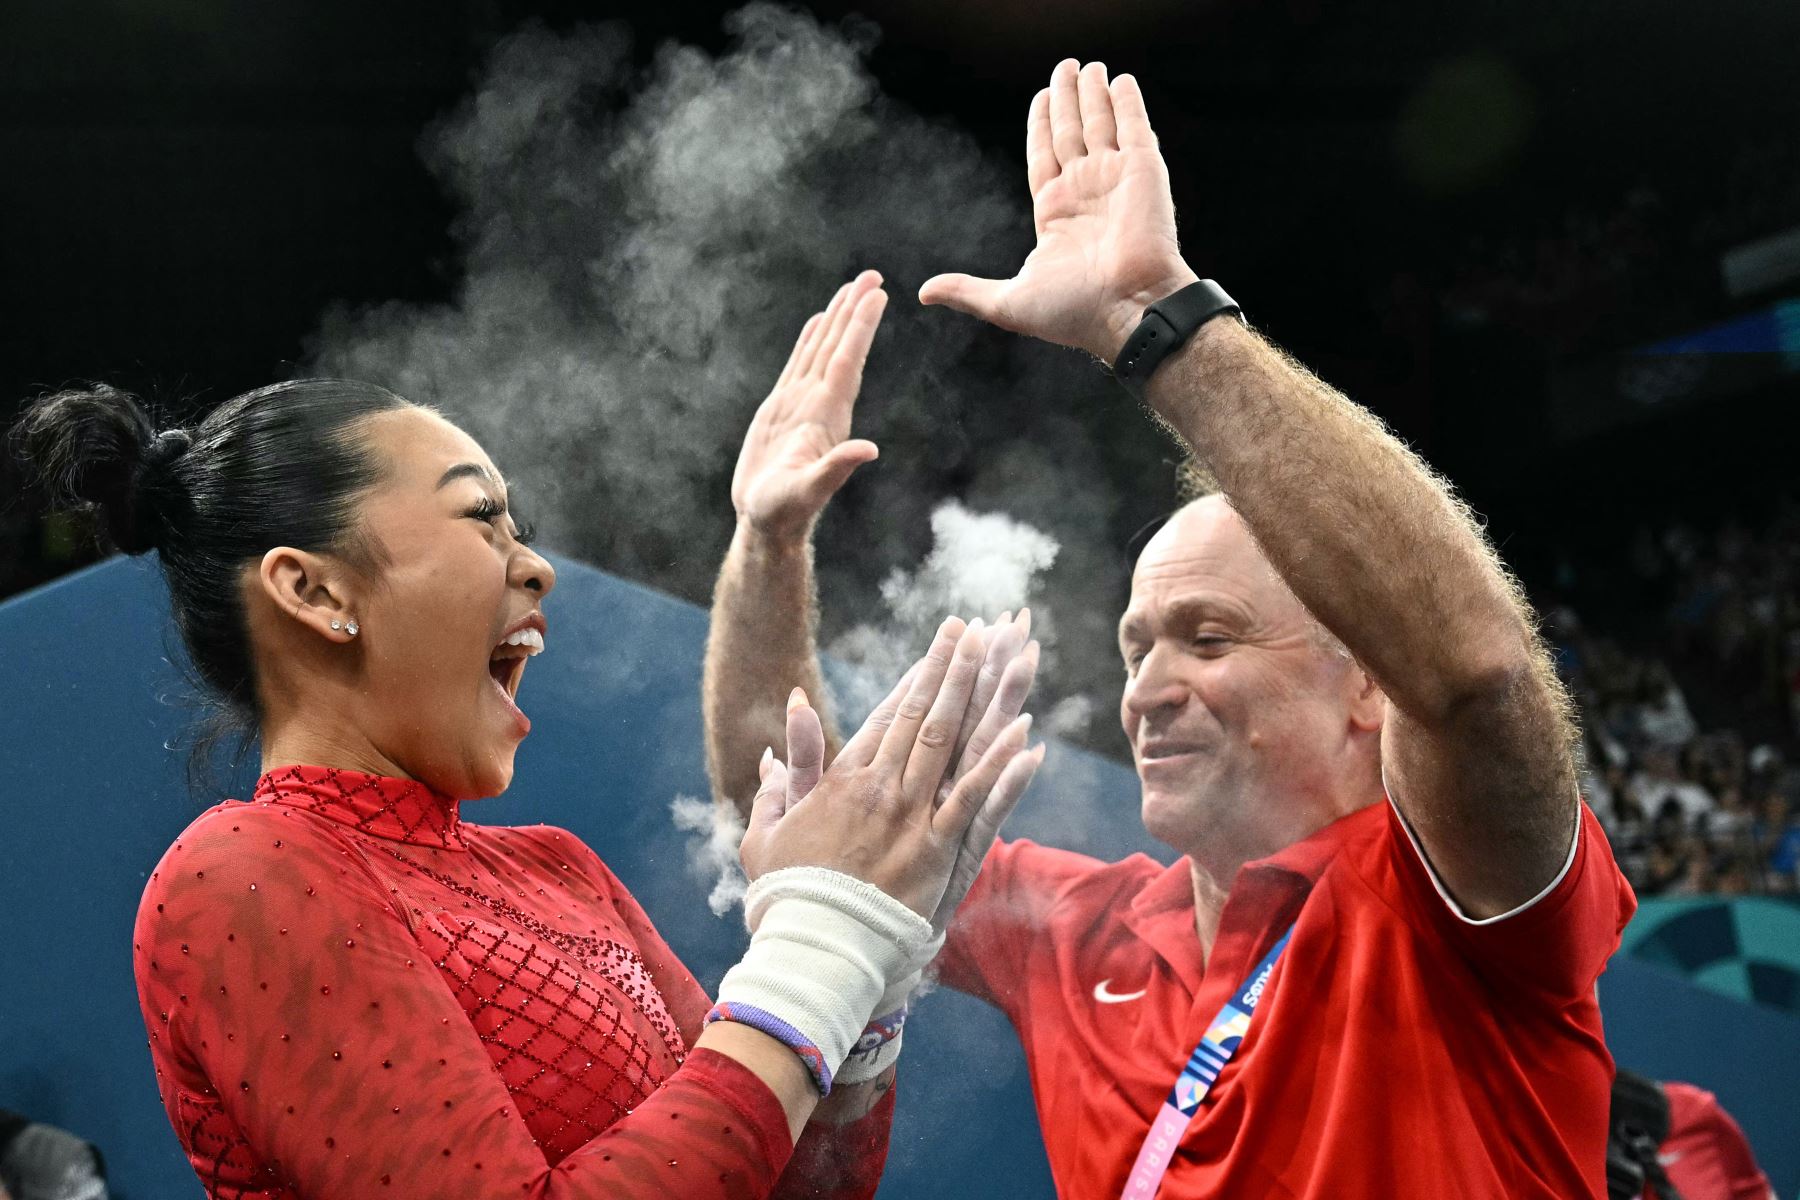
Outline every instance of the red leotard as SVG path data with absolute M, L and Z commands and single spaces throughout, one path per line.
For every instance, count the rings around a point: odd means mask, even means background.
M 766 1084 L 731 1058 L 690 1048 L 710 1001 L 618 879 L 572 834 L 550 827 L 484 827 L 461 822 L 457 803 L 413 781 L 298 765 L 264 775 L 251 802 L 228 801 L 202 814 L 163 857 L 146 888 L 135 931 L 135 971 L 161 1095 L 176 1133 L 211 1197 L 505 1197 L 872 1197 L 885 1159 L 893 1096 L 860 1122 L 839 1128 L 810 1128 L 795 1152 L 782 1108 Z

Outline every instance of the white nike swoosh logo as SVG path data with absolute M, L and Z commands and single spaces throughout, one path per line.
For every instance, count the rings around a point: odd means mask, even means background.
M 1672 1153 L 1658 1154 L 1657 1158 L 1659 1165 L 1665 1167 L 1674 1164 L 1682 1159 L 1685 1155 L 1685 1151 L 1676 1151 Z
M 1109 991 L 1107 985 L 1112 981 L 1108 978 L 1099 982 L 1094 989 L 1094 998 L 1101 1003 L 1122 1003 L 1137 1000 L 1146 994 L 1147 989 L 1125 994 L 1116 993 Z

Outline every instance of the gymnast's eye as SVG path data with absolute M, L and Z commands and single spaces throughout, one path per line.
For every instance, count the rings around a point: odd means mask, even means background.
M 507 507 L 484 495 L 481 499 L 464 513 L 465 517 L 476 519 L 492 524 L 498 518 L 507 514 Z M 527 523 L 519 523 L 514 526 L 512 537 L 521 545 L 530 545 L 536 535 L 535 527 Z

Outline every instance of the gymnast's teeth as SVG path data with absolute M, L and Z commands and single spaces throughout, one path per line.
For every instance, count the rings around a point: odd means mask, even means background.
M 527 628 L 508 635 L 503 644 L 511 646 L 522 646 L 527 648 L 533 656 L 545 649 L 543 635 L 534 629 Z

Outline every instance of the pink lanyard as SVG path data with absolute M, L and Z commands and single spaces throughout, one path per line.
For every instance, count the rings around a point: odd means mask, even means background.
M 1121 1194 L 1121 1200 L 1149 1200 L 1156 1195 L 1181 1138 L 1198 1107 L 1241 1044 L 1273 968 L 1294 932 L 1290 925 L 1245 982 L 1220 1009 L 1180 1073 L 1146 1137 Z

